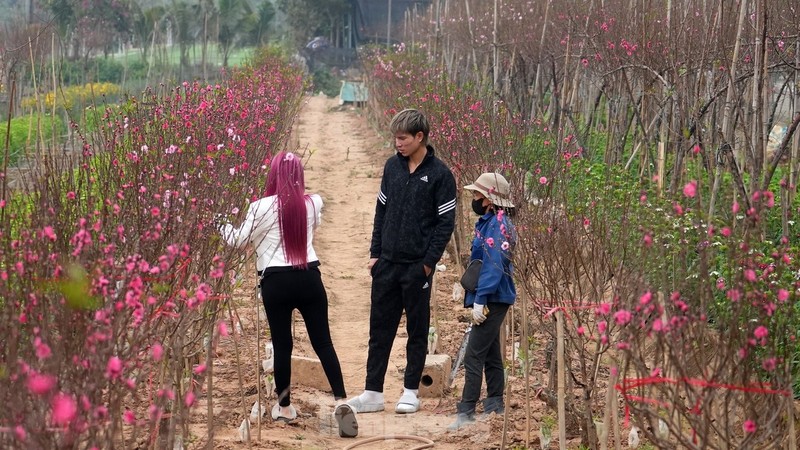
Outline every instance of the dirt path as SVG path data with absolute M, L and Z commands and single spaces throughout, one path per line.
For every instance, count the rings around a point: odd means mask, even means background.
M 329 298 L 329 313 L 333 340 L 341 363 L 348 395 L 353 396 L 363 391 L 368 342 L 370 277 L 366 268 L 375 205 L 383 164 L 391 152 L 385 139 L 369 127 L 366 120 L 359 112 L 348 107 L 340 107 L 337 100 L 319 96 L 309 96 L 294 130 L 300 154 L 305 153 L 307 191 L 321 194 L 324 202 L 323 221 L 315 238 L 315 248 L 322 263 L 321 269 Z M 329 393 L 299 384 L 299 380 L 293 380 L 292 401 L 299 408 L 301 420 L 294 424 L 273 423 L 268 417 L 262 425 L 260 442 L 253 429 L 253 448 L 343 448 L 365 438 L 389 435 L 417 435 L 437 441 L 436 448 L 464 448 L 465 442 L 458 444 L 445 437 L 455 399 L 422 399 L 421 412 L 409 415 L 394 414 L 394 405 L 402 390 L 402 371 L 405 365 L 405 335 L 403 322 L 394 345 L 385 386 L 386 412 L 358 415 L 360 430 L 357 440 L 339 438 L 335 428 L 329 426 L 323 405 L 332 403 Z M 257 342 L 256 325 L 258 310 L 249 291 L 244 290 L 241 297 L 239 314 L 244 332 L 239 343 L 243 369 L 245 398 L 243 403 L 236 367 L 235 352 L 231 338 L 220 341 L 221 357 L 215 364 L 214 413 L 217 448 L 247 448 L 247 444 L 240 443 L 237 428 L 257 397 L 255 367 Z M 304 326 L 298 314 L 294 355 L 315 357 L 306 337 Z M 201 401 L 191 428 L 202 441 L 206 405 Z M 364 445 L 357 448 L 412 448 L 413 442 L 393 440 Z M 263 336 L 265 323 L 262 319 L 261 330 Z

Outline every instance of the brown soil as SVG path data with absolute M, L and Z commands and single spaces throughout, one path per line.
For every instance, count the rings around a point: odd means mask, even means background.
M 299 152 L 305 154 L 307 189 L 321 195 L 324 201 L 323 222 L 317 233 L 315 247 L 322 263 L 321 269 L 329 298 L 329 314 L 334 344 L 340 359 L 348 395 L 353 396 L 363 391 L 368 338 L 370 277 L 366 268 L 375 202 L 384 161 L 393 153 L 387 138 L 371 128 L 361 110 L 338 104 L 338 100 L 319 96 L 309 96 L 294 130 Z M 366 438 L 397 435 L 412 435 L 431 439 L 437 449 L 500 448 L 503 434 L 503 416 L 478 422 L 458 432 L 448 432 L 463 383 L 463 370 L 459 372 L 452 389 L 444 398 L 423 398 L 421 410 L 416 414 L 396 415 L 393 407 L 402 390 L 402 375 L 405 362 L 405 335 L 403 322 L 396 338 L 386 379 L 385 394 L 387 408 L 385 412 L 358 415 L 359 435 L 355 440 L 339 438 L 336 429 L 326 422 L 329 416 L 319 404 L 332 404 L 331 393 L 293 383 L 292 398 L 301 415 L 294 424 L 275 423 L 267 416 L 259 429 L 254 423 L 251 444 L 240 442 L 238 428 L 258 398 L 256 368 L 260 365 L 255 351 L 268 337 L 265 320 L 258 315 L 262 305 L 257 304 L 251 288 L 257 281 L 249 269 L 235 303 L 242 325 L 242 333 L 222 338 L 218 345 L 218 358 L 214 361 L 213 416 L 214 448 L 341 449 Z M 433 318 L 439 325 L 439 352 L 455 357 L 467 324 L 460 298 L 453 299 L 453 287 L 458 271 L 448 255 L 441 261 L 448 268 L 436 276 Z M 512 394 L 507 400 L 509 415 L 505 444 L 509 447 L 524 445 L 527 439 L 532 448 L 539 448 L 537 433 L 544 406 L 536 400 L 531 401 L 531 421 L 526 425 L 523 383 L 511 376 Z M 186 448 L 198 447 L 207 443 L 208 425 L 206 398 L 204 394 L 192 417 L 191 436 Z M 296 320 L 295 355 L 315 357 L 299 314 Z M 412 441 L 386 439 L 357 448 L 414 448 L 420 444 Z M 238 339 L 240 366 L 237 361 L 234 337 Z M 274 404 L 274 398 L 268 398 L 269 408 Z M 242 385 L 237 368 L 241 367 Z

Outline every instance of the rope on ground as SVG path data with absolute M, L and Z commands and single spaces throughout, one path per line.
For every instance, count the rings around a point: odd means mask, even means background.
M 345 447 L 344 450 L 350 450 L 369 443 L 387 440 L 411 440 L 424 443 L 423 444 L 408 450 L 420 450 L 434 447 L 435 443 L 431 440 L 423 437 L 411 435 L 384 435 L 382 436 L 375 436 L 358 441 Z

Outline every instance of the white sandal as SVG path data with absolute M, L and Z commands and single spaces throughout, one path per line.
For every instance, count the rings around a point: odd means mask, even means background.
M 414 413 L 418 411 L 420 407 L 420 402 L 417 396 L 410 392 L 406 392 L 401 396 L 396 405 L 395 412 L 399 414 L 405 414 Z
M 271 413 L 272 419 L 276 421 L 282 421 L 288 423 L 296 419 L 297 417 L 297 412 L 293 405 L 289 405 L 290 414 L 289 417 L 284 416 L 280 415 L 280 405 L 276 403 L 273 407 Z
M 352 406 L 346 403 L 343 403 L 335 407 L 334 416 L 337 422 L 340 437 L 353 438 L 358 435 L 358 424 L 356 418 L 356 411 Z

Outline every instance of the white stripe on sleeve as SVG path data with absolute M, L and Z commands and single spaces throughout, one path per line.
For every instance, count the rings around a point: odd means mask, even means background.
M 450 211 L 455 209 L 456 205 L 456 200 L 455 198 L 451 200 L 438 207 L 439 215 L 440 215 L 444 214 Z

